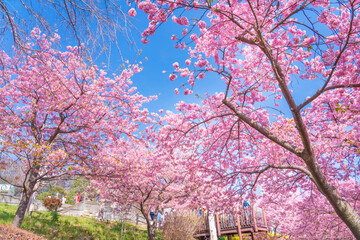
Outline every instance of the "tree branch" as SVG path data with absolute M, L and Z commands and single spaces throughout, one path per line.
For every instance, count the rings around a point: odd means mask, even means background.
M 235 113 L 237 117 L 246 123 L 251 127 L 256 130 L 264 136 L 270 140 L 276 143 L 282 147 L 288 150 L 296 155 L 300 157 L 302 155 L 303 151 L 302 149 L 287 142 L 280 139 L 272 133 L 264 128 L 257 122 L 248 117 L 244 114 L 236 109 L 235 106 L 225 99 L 223 99 L 222 102 Z

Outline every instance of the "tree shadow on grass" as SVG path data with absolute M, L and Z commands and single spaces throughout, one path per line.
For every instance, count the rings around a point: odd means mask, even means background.
M 46 214 L 39 215 L 34 215 L 30 218 L 27 218 L 21 228 L 31 231 L 40 236 L 42 236 L 48 239 L 66 239 L 87 240 L 98 239 L 86 228 L 81 226 L 77 226 L 71 225 L 66 221 L 61 221 L 55 222 L 51 220 L 51 217 Z
M 125 237 L 126 240 L 132 240 L 143 239 L 148 239 L 143 237 L 146 236 L 147 236 L 147 230 L 143 230 L 135 227 L 135 226 L 128 224 L 126 224 Z M 122 233 L 123 223 L 117 222 L 119 223 L 116 223 L 111 226 L 111 230 L 115 232 L 120 236 L 122 235 Z
M 144 240 L 148 239 L 147 236 L 147 229 L 145 228 L 136 226 L 132 224 L 126 223 L 126 235 L 125 239 L 128 240 Z M 122 223 L 118 222 L 119 223 L 114 223 L 111 228 L 112 231 L 117 232 L 117 234 L 121 235 L 122 225 Z M 160 230 L 157 230 L 156 233 L 155 239 L 157 240 L 161 240 L 163 239 Z
M 8 212 L 2 211 L 0 211 L 0 223 L 2 224 L 6 224 L 11 223 L 14 217 L 14 214 Z

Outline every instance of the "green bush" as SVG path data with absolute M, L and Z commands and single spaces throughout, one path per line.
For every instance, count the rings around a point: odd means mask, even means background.
M 68 193 L 63 187 L 56 185 L 52 187 L 48 187 L 46 191 L 39 194 L 37 197 L 38 200 L 43 200 L 49 196 L 54 196 L 58 194 L 60 196 L 66 196 Z

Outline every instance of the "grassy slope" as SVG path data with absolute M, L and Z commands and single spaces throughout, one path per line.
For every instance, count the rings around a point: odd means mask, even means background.
M 50 213 L 46 212 L 39 213 L 33 213 L 32 217 L 26 216 L 22 225 L 21 228 L 29 231 L 48 239 L 72 239 L 76 240 L 95 239 L 103 240 L 120 239 L 121 229 L 121 223 L 111 222 L 100 222 L 93 218 L 65 216 L 60 215 L 57 223 L 52 222 Z M 8 205 L 0 203 L 0 224 L 5 224 L 10 225 L 16 211 L 17 206 Z M 127 223 L 126 240 L 132 240 L 147 239 L 147 230 L 135 226 Z M 156 239 L 161 239 L 160 235 L 158 234 Z

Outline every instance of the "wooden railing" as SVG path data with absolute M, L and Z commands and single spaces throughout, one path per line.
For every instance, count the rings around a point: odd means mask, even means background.
M 200 222 L 198 230 L 198 232 L 204 233 L 202 232 L 209 232 L 209 227 L 208 214 L 206 213 L 202 213 L 201 215 Z
M 216 223 L 218 235 L 224 235 L 233 233 L 237 233 L 249 231 L 255 232 L 262 231 L 267 231 L 267 224 L 265 214 L 262 208 L 254 208 L 253 207 L 243 209 L 239 212 L 231 214 L 232 213 L 217 213 L 215 216 Z M 209 228 L 208 213 L 201 213 L 201 217 L 199 229 L 196 234 L 204 234 L 209 233 Z

